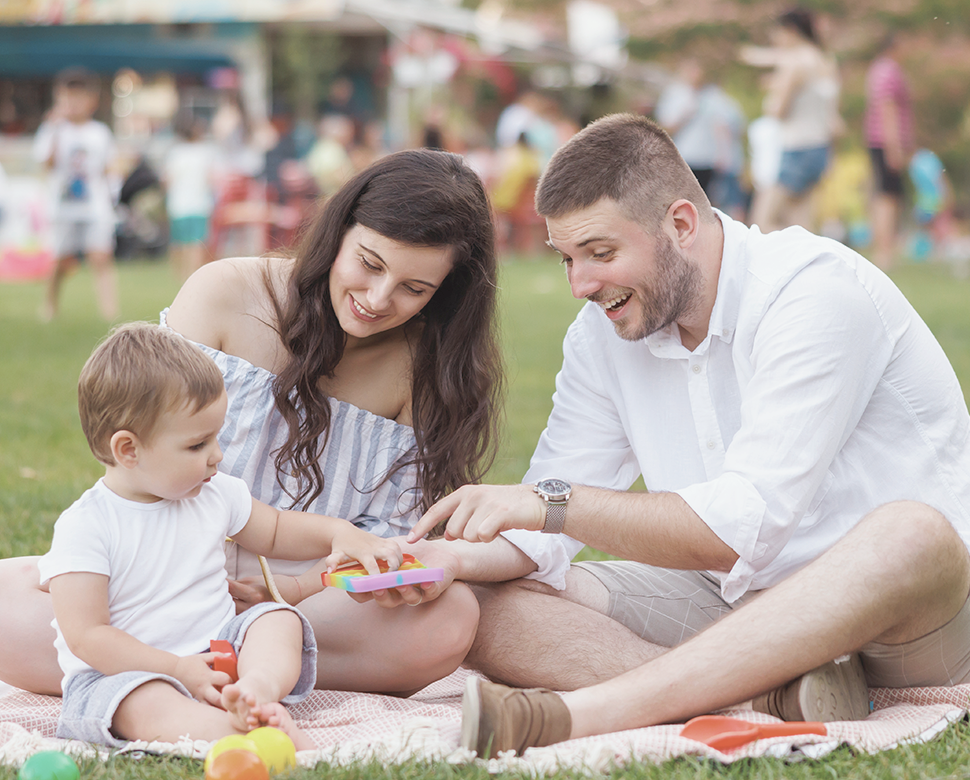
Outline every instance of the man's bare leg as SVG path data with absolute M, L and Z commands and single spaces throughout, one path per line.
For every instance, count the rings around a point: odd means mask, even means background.
M 955 530 L 938 512 L 922 504 L 899 502 L 883 506 L 869 515 L 838 544 L 807 567 L 724 618 L 690 640 L 638 668 L 609 681 L 562 695 L 572 717 L 572 738 L 662 723 L 677 722 L 749 699 L 871 641 L 905 644 L 944 625 L 961 609 L 970 591 L 970 556 Z
M 637 667 L 667 651 L 643 640 L 624 626 L 606 616 L 610 594 L 596 577 L 581 569 L 572 568 L 568 573 L 566 589 L 561 592 L 532 580 L 473 586 L 481 608 L 478 634 L 464 664 L 481 672 L 496 682 L 522 687 L 539 686 L 561 691 L 568 691 L 608 680 Z M 529 637 L 523 642 L 523 628 Z

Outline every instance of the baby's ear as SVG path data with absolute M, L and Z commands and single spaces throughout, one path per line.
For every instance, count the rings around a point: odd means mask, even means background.
M 138 455 L 141 444 L 136 434 L 126 430 L 119 430 L 114 433 L 110 440 L 110 448 L 112 456 L 117 465 L 127 468 L 134 468 L 138 462 Z

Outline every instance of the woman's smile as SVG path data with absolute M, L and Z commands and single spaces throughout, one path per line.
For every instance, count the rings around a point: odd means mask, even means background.
M 364 307 L 351 295 L 350 297 L 352 304 L 352 308 L 360 317 L 366 321 L 373 321 L 378 319 L 380 315 L 371 312 Z

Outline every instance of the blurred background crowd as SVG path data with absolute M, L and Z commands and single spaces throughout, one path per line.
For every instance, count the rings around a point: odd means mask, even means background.
M 214 257 L 258 253 L 290 246 L 313 208 L 361 168 L 391 150 L 427 145 L 465 155 L 488 184 L 505 253 L 539 254 L 546 232 L 531 207 L 535 184 L 553 151 L 586 123 L 615 110 L 650 115 L 668 131 L 717 208 L 766 230 L 797 224 L 852 245 L 887 270 L 899 262 L 942 258 L 966 275 L 970 256 L 970 18 L 959 0 L 905 0 L 889 9 L 876 0 L 815 0 L 797 7 L 769 0 L 312 0 L 225 2 L 219 0 L 11 0 L 0 7 L 0 278 L 50 278 L 46 316 L 56 313 L 58 281 L 80 254 L 105 275 L 97 291 L 103 316 L 113 317 L 110 264 L 129 257 L 167 257 L 180 278 Z M 61 209 L 86 214 L 111 237 L 86 243 L 50 230 Z

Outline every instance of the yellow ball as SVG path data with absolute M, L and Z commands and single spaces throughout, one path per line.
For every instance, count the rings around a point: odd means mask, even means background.
M 220 739 L 210 748 L 204 763 L 204 771 L 208 773 L 215 758 L 221 754 L 229 750 L 244 750 L 259 755 L 256 742 L 249 738 L 249 735 L 236 734 L 227 736 Z
M 288 735 L 274 727 L 265 726 L 249 731 L 246 737 L 256 744 L 256 750 L 257 754 L 268 768 L 271 774 L 285 771 L 296 766 L 296 752 L 294 744 Z

